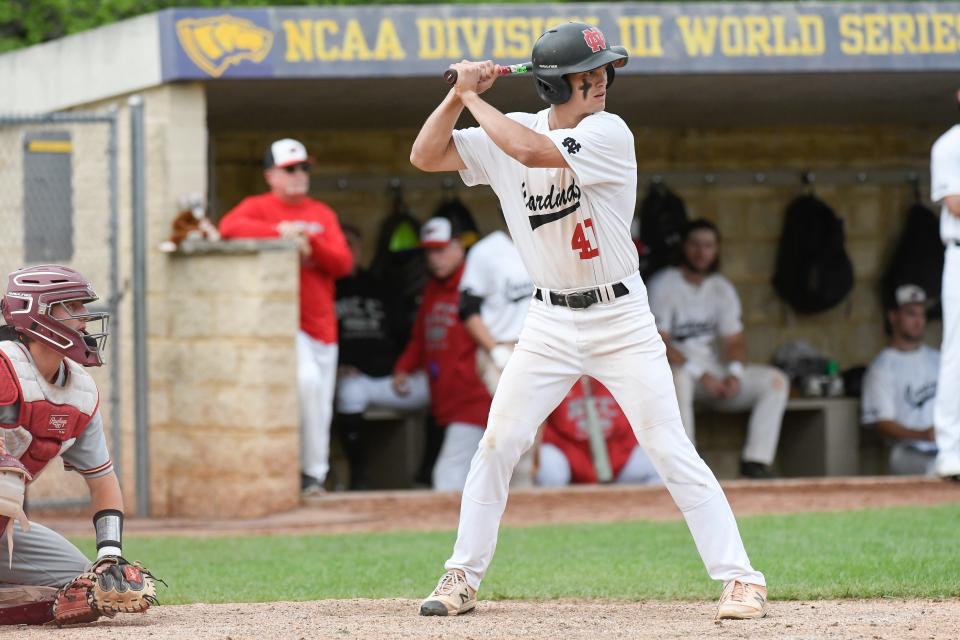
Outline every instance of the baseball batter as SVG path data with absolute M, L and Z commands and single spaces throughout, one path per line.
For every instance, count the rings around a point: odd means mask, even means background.
M 956 391 L 960 380 L 960 124 L 948 130 L 933 145 L 931 155 L 931 200 L 942 201 L 941 222 L 941 238 L 946 247 L 941 295 L 943 322 L 943 331 L 938 388 L 934 410 L 934 423 L 938 450 L 936 470 L 940 476 L 960 481 L 960 394 Z M 956 98 L 960 103 L 960 90 Z
M 685 518 L 710 576 L 725 583 L 717 614 L 721 618 L 757 618 L 766 614 L 765 577 L 751 566 L 725 495 L 684 432 L 664 345 L 649 309 L 630 229 L 636 198 L 636 160 L 632 133 L 622 119 L 604 111 L 608 87 L 613 79 L 613 64 L 626 56 L 609 48 L 600 30 L 585 23 L 567 23 L 546 31 L 533 46 L 532 61 L 538 95 L 551 106 L 539 112 L 503 114 L 480 96 L 497 80 L 495 65 L 489 61 L 456 63 L 457 83 L 423 125 L 411 151 L 411 163 L 425 171 L 459 171 L 466 185 L 489 184 L 497 195 L 510 231 L 536 289 L 516 349 L 506 365 L 489 413 L 486 431 L 473 458 L 463 493 L 457 542 L 436 590 L 421 603 L 420 615 L 456 615 L 475 608 L 477 590 L 493 556 L 512 471 L 522 453 L 532 445 L 537 428 L 583 374 L 595 378 L 611 391 Z M 453 131 L 464 108 L 468 109 L 480 127 Z
M 94 621 L 102 615 L 114 616 L 117 612 L 142 612 L 155 602 L 155 588 L 151 573 L 122 559 L 123 497 L 106 445 L 96 384 L 83 367 L 102 365 L 102 350 L 107 337 L 107 314 L 90 312 L 85 306 L 98 299 L 89 282 L 75 270 L 60 265 L 42 265 L 12 272 L 1 305 L 5 324 L 0 331 L 0 542 L 0 624 L 40 624 L 53 621 L 63 624 Z M 59 454 L 67 469 L 77 470 L 85 479 L 90 492 L 98 555 L 93 564 L 71 543 L 52 530 L 26 520 L 22 510 L 25 486 Z

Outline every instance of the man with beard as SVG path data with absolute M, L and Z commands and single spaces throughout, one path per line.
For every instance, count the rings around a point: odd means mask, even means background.
M 661 271 L 651 282 L 649 288 L 650 307 L 666 346 L 684 426 L 690 439 L 695 442 L 694 402 L 719 411 L 734 412 L 751 410 L 746 440 L 741 457 L 740 474 L 749 478 L 772 478 L 770 467 L 776 454 L 782 420 L 789 393 L 788 377 L 774 367 L 747 363 L 739 297 L 732 283 L 719 272 L 720 233 L 714 224 L 704 219 L 691 221 L 685 231 L 682 243 L 682 265 Z
M 890 473 L 906 475 L 934 475 L 937 452 L 933 422 L 933 416 L 940 362 L 939 352 L 923 343 L 926 318 L 926 296 L 924 290 L 917 285 L 905 284 L 895 290 L 896 308 L 888 311 L 890 343 L 871 363 L 864 377 L 861 422 L 865 427 L 874 428 L 892 443 L 889 467 Z

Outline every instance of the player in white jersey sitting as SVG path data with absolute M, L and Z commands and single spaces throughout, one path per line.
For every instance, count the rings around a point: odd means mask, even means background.
M 694 403 L 720 411 L 751 411 L 740 467 L 741 475 L 752 478 L 773 477 L 769 467 L 775 458 L 783 416 L 789 393 L 788 377 L 774 367 L 747 363 L 739 297 L 732 283 L 718 272 L 720 257 L 720 239 L 718 230 L 711 222 L 701 219 L 690 222 L 683 235 L 681 267 L 665 268 L 651 280 L 649 291 L 650 306 L 666 345 L 684 426 L 691 441 L 695 442 Z
M 887 312 L 891 342 L 871 363 L 864 377 L 861 410 L 861 422 L 865 427 L 872 428 L 892 442 L 889 465 L 891 473 L 905 475 L 934 475 L 937 450 L 933 425 L 933 414 L 940 360 L 939 352 L 923 343 L 926 320 L 926 296 L 922 288 L 907 283 L 898 287 L 895 292 L 896 308 Z
M 94 621 L 102 615 L 112 617 L 118 612 L 142 612 L 155 602 L 155 589 L 151 573 L 121 558 L 124 499 L 106 445 L 96 383 L 83 368 L 102 365 L 102 352 L 107 336 L 107 313 L 90 312 L 85 306 L 98 299 L 87 279 L 73 269 L 57 265 L 43 265 L 13 271 L 0 305 L 5 324 L 0 327 L 0 542 L 0 624 L 70 624 Z M 59 455 L 67 468 L 80 472 L 89 488 L 98 557 L 92 564 L 72 543 L 48 528 L 27 521 L 22 512 L 25 486 Z
M 960 125 L 956 125 L 943 134 L 933 145 L 931 153 L 931 200 L 942 203 L 940 226 L 941 238 L 946 247 L 941 292 L 943 327 L 939 381 L 940 392 L 935 400 L 934 419 L 938 449 L 937 475 L 960 482 Z M 954 97 L 960 104 L 960 90 Z
M 533 46 L 532 67 L 538 95 L 551 106 L 537 113 L 503 113 L 480 97 L 498 78 L 492 61 L 456 63 L 457 83 L 425 122 L 411 150 L 411 162 L 424 171 L 458 171 L 467 186 L 487 184 L 497 193 L 509 230 L 536 289 L 517 345 L 503 372 L 490 411 L 485 433 L 474 456 L 463 492 L 457 542 L 436 590 L 421 604 L 420 615 L 456 615 L 474 609 L 477 591 L 492 558 L 513 468 L 534 440 L 537 428 L 584 374 L 595 378 L 614 395 L 686 520 L 710 577 L 724 582 L 717 618 L 757 618 L 766 614 L 765 577 L 750 564 L 732 512 L 720 486 L 684 432 L 665 349 L 649 309 L 630 228 L 636 201 L 636 160 L 633 134 L 620 117 L 603 111 L 616 64 L 626 62 L 626 51 L 608 46 L 600 29 L 584 23 L 564 23 L 548 30 Z M 481 126 L 453 131 L 465 107 Z
M 460 284 L 460 317 L 465 327 L 478 346 L 477 355 L 478 374 L 493 396 L 503 370 L 518 340 L 534 289 L 515 245 L 507 233 L 497 230 L 475 243 L 466 258 L 464 271 Z M 533 447 L 521 457 L 511 479 L 511 487 L 528 487 L 533 485 Z

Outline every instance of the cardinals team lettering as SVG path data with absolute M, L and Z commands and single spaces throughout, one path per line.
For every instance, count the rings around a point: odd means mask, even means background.
M 521 186 L 523 199 L 526 207 L 529 211 L 534 212 L 562 208 L 551 213 L 530 215 L 529 220 L 533 230 L 547 223 L 559 220 L 576 211 L 580 206 L 581 191 L 578 185 L 571 183 L 567 188 L 551 185 L 550 190 L 545 194 L 538 194 L 528 193 L 526 184 L 522 182 Z

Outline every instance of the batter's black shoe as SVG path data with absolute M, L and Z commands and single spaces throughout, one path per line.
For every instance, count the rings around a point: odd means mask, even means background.
M 761 463 L 748 461 L 741 461 L 740 466 L 740 473 L 742 477 L 753 479 L 774 479 L 776 476 L 768 466 Z

